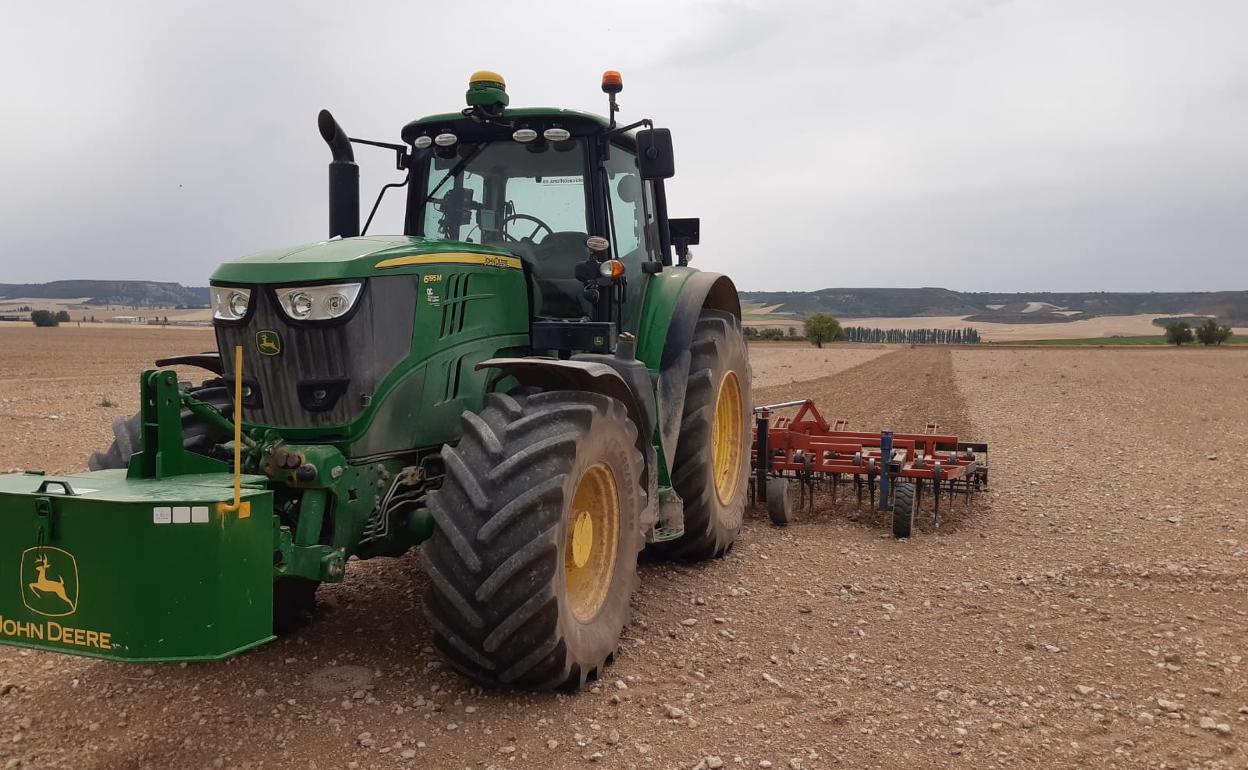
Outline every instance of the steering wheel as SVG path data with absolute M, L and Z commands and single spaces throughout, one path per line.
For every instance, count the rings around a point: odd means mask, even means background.
M 546 223 L 537 217 L 528 214 L 518 213 L 513 213 L 508 215 L 503 219 L 502 228 L 504 237 L 510 242 L 519 242 L 523 240 L 534 243 L 534 239 L 538 232 L 544 229 L 548 235 L 553 234 L 553 229 Z M 530 234 L 524 239 L 518 239 L 507 232 L 507 224 L 514 220 L 523 220 L 532 222 L 537 225 Z

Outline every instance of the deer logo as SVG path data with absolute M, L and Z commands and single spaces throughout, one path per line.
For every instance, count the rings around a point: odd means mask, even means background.
M 281 339 L 277 332 L 273 330 L 262 330 L 257 332 L 256 337 L 256 344 L 258 352 L 266 356 L 275 356 L 281 354 Z
M 78 575 L 76 561 L 72 554 L 62 549 L 44 546 L 28 549 L 22 555 L 22 593 L 24 604 L 32 611 L 45 616 L 58 617 L 70 615 L 76 612 L 78 600 Z

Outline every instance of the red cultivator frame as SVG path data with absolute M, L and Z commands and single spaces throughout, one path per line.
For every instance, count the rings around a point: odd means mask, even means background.
M 901 539 L 911 536 L 925 486 L 934 492 L 933 524 L 938 527 L 941 497 L 961 493 L 969 507 L 976 493 L 988 486 L 987 443 L 961 442 L 957 436 L 938 434 L 936 424 L 928 423 L 925 434 L 849 431 L 847 421 L 840 420 L 830 427 L 810 399 L 754 407 L 756 421 L 752 459 L 751 500 L 767 504 L 773 523 L 784 524 L 791 520 L 790 482 L 799 484 L 799 504 L 812 508 L 816 486 L 829 490 L 834 503 L 841 484 L 853 484 L 860 505 L 865 487 L 872 507 L 876 507 L 878 481 L 880 510 L 893 512 L 893 534 Z M 794 417 L 773 417 L 773 411 L 800 406 Z

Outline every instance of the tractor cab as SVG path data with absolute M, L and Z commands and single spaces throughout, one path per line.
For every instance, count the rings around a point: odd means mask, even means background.
M 406 210 L 403 235 L 436 241 L 486 245 L 509 252 L 523 261 L 532 318 L 535 322 L 592 321 L 612 323 L 620 331 L 636 331 L 645 277 L 673 264 L 663 182 L 673 174 L 670 134 L 645 120 L 625 127 L 615 125 L 615 96 L 623 87 L 617 72 L 604 74 L 603 89 L 610 97 L 610 119 L 571 110 L 548 108 L 509 109 L 503 78 L 495 73 L 479 72 L 471 76 L 465 111 L 429 116 L 407 124 L 402 131 L 403 145 L 383 145 L 397 150 L 399 168 L 405 170 Z M 331 165 L 331 231 L 338 205 L 355 209 L 355 200 L 334 198 Z M 330 234 L 350 237 L 359 233 L 348 227 Z M 331 119 L 327 141 L 341 131 Z
M 614 142 L 602 139 L 607 125 L 595 117 L 552 110 L 531 110 L 526 117 L 513 116 L 504 127 L 457 115 L 451 120 L 426 119 L 406 127 L 403 137 L 414 144 L 432 144 L 425 152 L 417 151 L 414 185 L 410 184 L 406 234 L 435 239 L 494 245 L 521 257 L 530 275 L 533 315 L 538 318 L 593 318 L 594 305 L 577 276 L 577 267 L 595 254 L 586 244 L 592 234 L 606 239 L 604 254 L 623 263 L 625 277 L 641 278 L 642 262 L 661 262 L 661 245 L 653 196 L 653 181 L 640 179 L 633 137 L 620 134 Z

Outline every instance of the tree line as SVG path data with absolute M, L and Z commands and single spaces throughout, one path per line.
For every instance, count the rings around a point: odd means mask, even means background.
M 852 326 L 843 328 L 844 339 L 851 342 L 873 342 L 919 344 L 976 344 L 982 342 L 977 330 L 971 327 L 960 329 L 888 329 Z
M 803 334 L 797 334 L 797 327 L 791 326 L 786 329 L 745 327 L 744 331 L 746 338 L 762 340 L 806 340 L 817 347 L 822 347 L 823 343 L 840 341 L 878 343 L 917 344 L 974 344 L 982 342 L 976 329 L 969 327 L 962 329 L 892 329 L 855 326 L 843 327 L 837 319 L 825 313 L 815 313 L 803 320 Z

